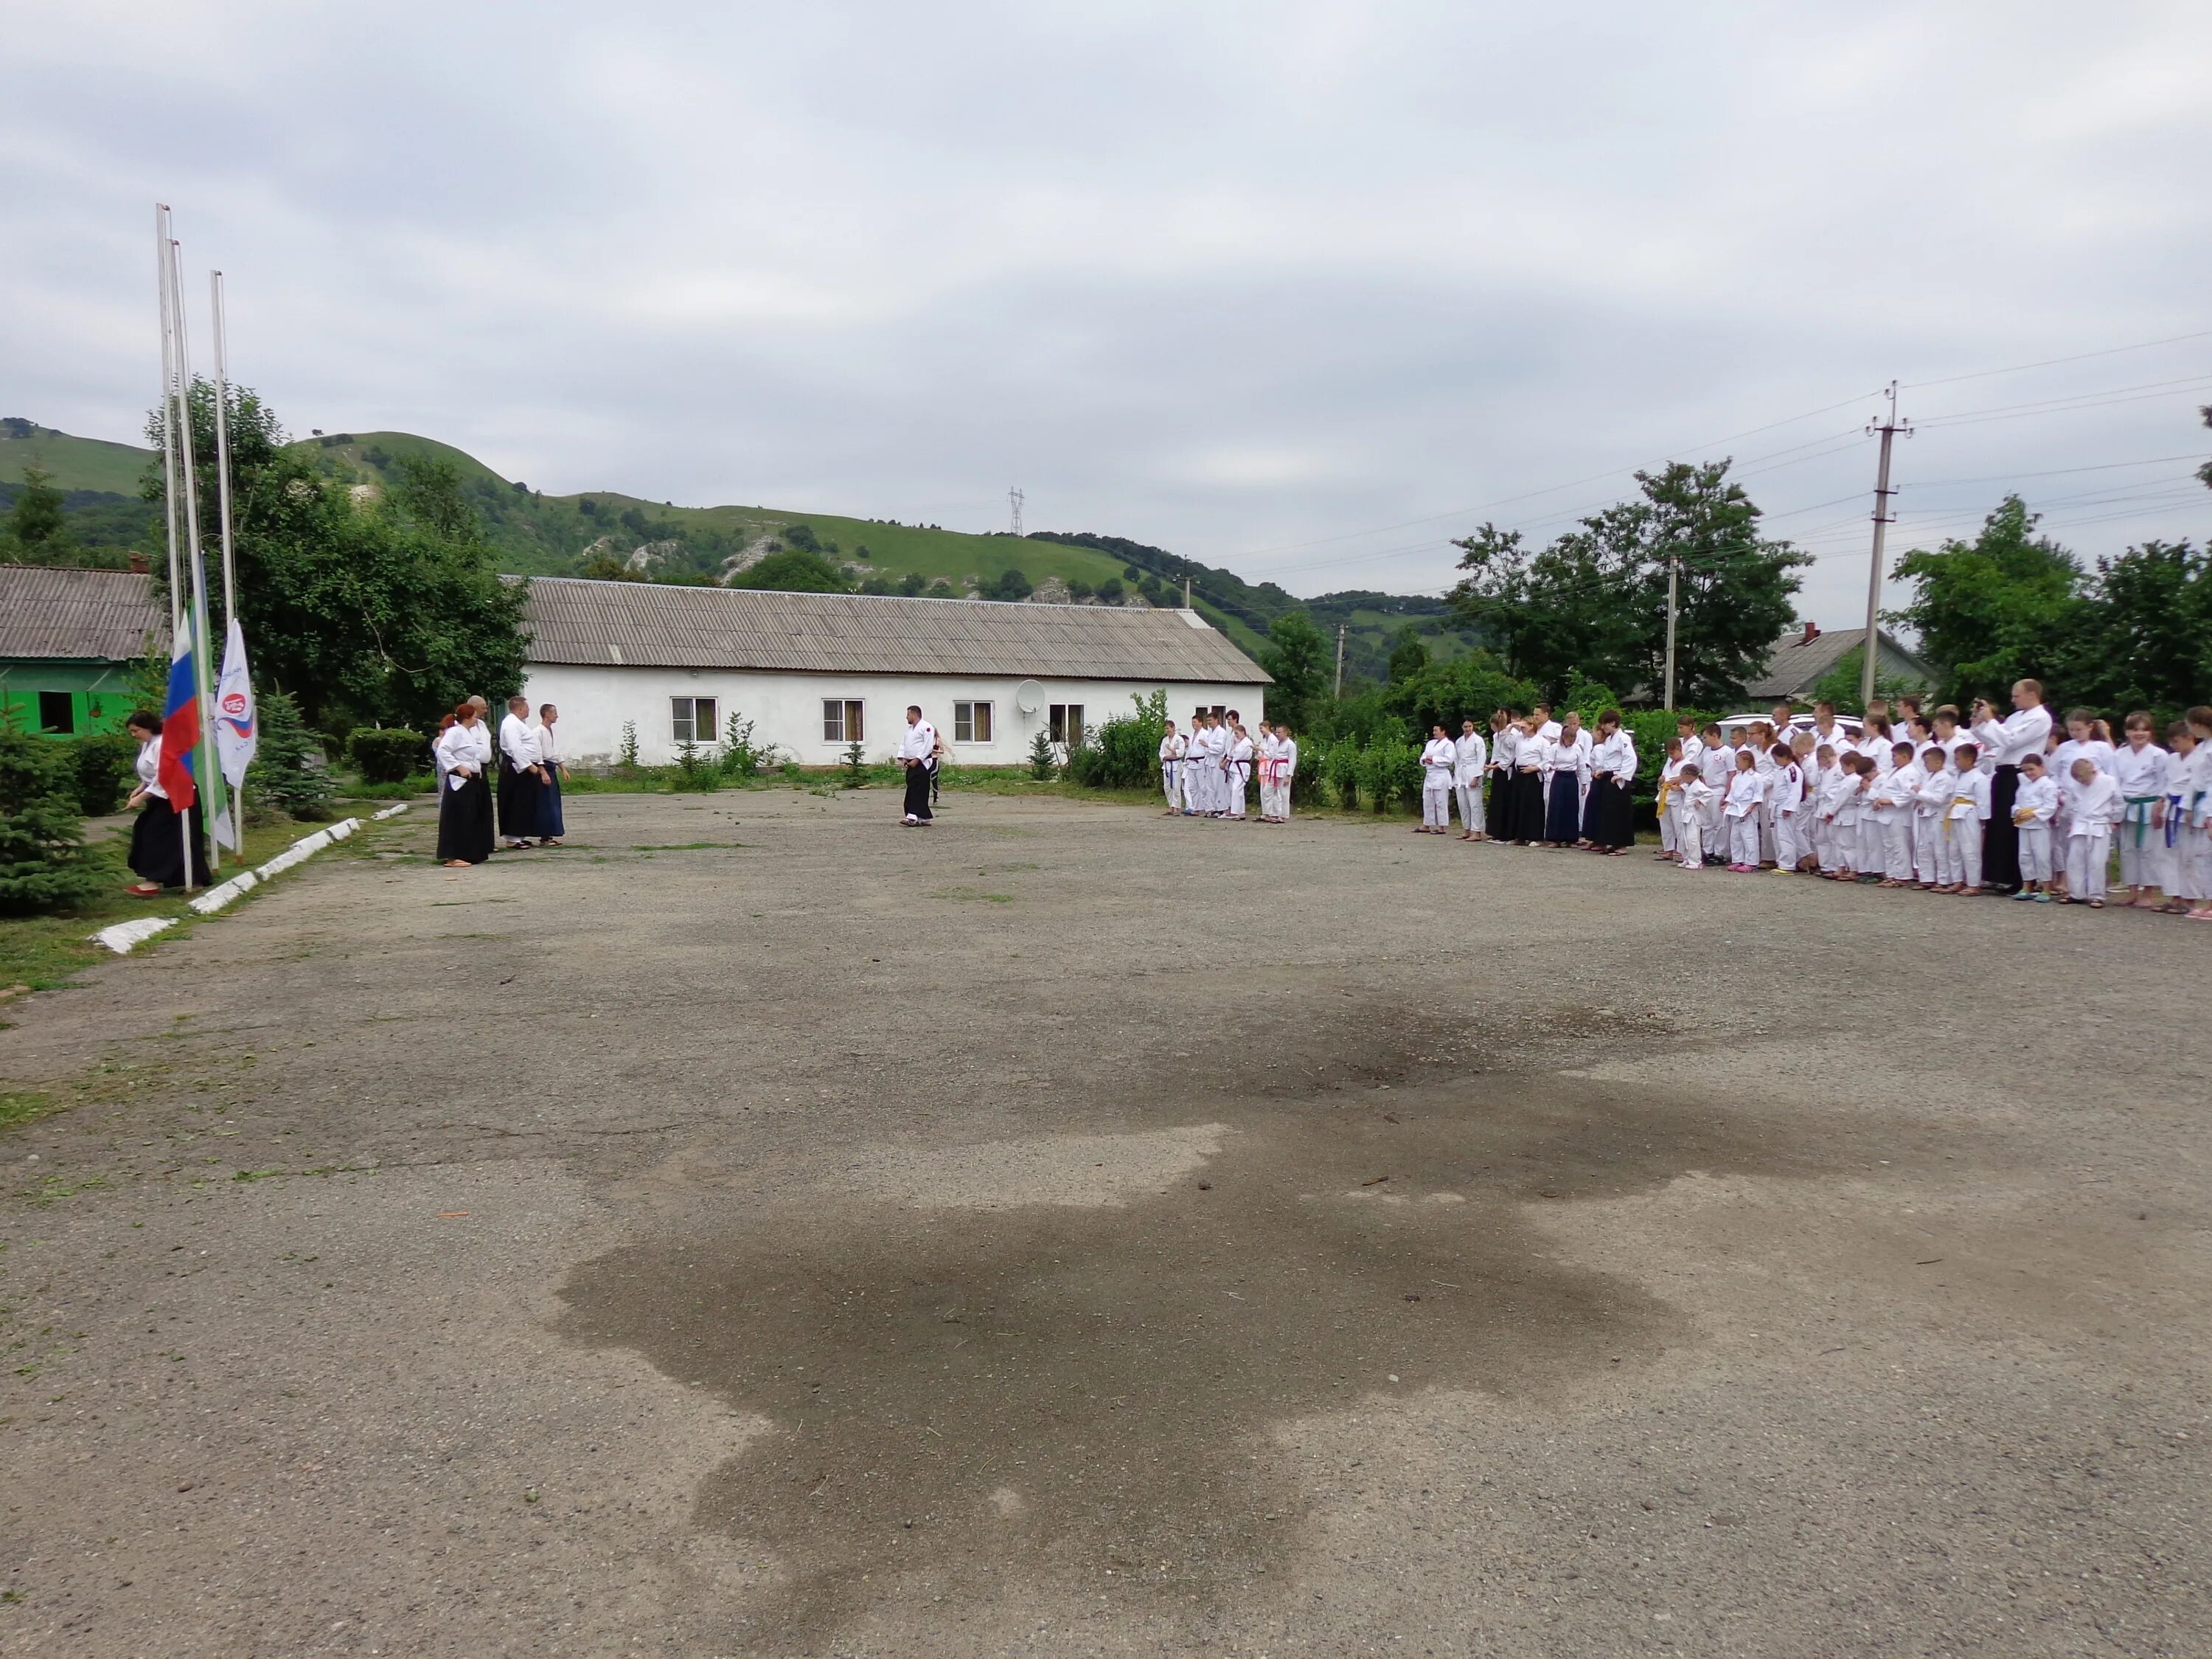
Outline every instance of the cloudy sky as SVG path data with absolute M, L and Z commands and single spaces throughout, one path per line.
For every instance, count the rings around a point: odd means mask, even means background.
M 2010 487 L 2084 551 L 2212 529 L 2212 495 L 2188 480 L 2212 445 L 2194 410 L 2212 398 L 2212 6 L 2188 3 L 1626 4 L 1105 3 L 313 6 L 75 0 L 10 8 L 0 157 L 0 410 L 88 435 L 133 438 L 155 380 L 149 204 L 171 202 L 192 272 L 228 272 L 235 369 L 298 430 L 398 428 L 445 438 L 532 485 L 1000 528 L 1018 483 L 1030 526 L 1118 532 L 1311 592 L 1350 586 L 1438 592 L 1452 580 L 1449 538 L 1488 517 L 1542 535 L 1628 489 L 1635 465 L 1732 453 L 1773 523 L 1819 554 L 1802 608 L 1832 625 L 1863 609 L 1876 389 L 1894 377 L 1920 434 L 1899 445 L 1904 544 L 1970 526 Z

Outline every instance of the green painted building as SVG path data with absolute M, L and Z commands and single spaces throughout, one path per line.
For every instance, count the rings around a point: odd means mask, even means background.
M 0 706 L 10 725 L 60 738 L 119 729 L 132 708 L 131 672 L 151 645 L 167 654 L 170 633 L 166 609 L 155 597 L 149 575 L 131 572 L 0 565 Z

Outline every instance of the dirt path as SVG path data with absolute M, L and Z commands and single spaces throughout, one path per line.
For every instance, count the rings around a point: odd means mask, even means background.
M 1345 1654 L 2201 1655 L 2205 1647 L 2207 1167 L 2209 931 L 2146 917 L 1924 897 L 1438 842 L 1356 822 L 1232 828 L 1113 807 L 956 796 L 937 829 L 897 831 L 888 798 L 575 798 L 575 843 L 455 877 L 423 859 L 428 826 L 404 821 L 179 942 L 7 1010 L 0 1075 L 78 1105 L 0 1139 L 0 1654 Z

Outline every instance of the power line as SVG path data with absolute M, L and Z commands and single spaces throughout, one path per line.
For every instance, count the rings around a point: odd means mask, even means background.
M 1923 481 L 1911 488 L 1923 489 L 1960 484 L 2010 481 L 2018 479 L 2058 476 L 2079 472 L 2111 470 L 2170 463 L 2175 461 L 2197 461 L 2201 458 L 2197 453 L 2138 460 L 2023 472 Z
M 2212 337 L 2212 329 L 2087 353 L 1904 385 L 1900 390 L 1912 390 L 2022 372 L 2197 339 Z
M 2202 372 L 2182 379 L 2076 394 L 2065 398 L 1930 416 L 1925 423 L 1931 427 L 1977 423 L 1984 421 L 2103 406 L 2107 404 L 2136 401 L 2177 392 L 2180 389 L 2212 385 L 2212 375 Z

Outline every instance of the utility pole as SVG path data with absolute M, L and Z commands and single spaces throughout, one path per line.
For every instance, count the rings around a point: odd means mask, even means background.
M 1670 548 L 1668 561 L 1665 665 L 1664 708 L 1671 712 L 1675 707 L 1677 617 L 1680 561 L 1678 549 Z
M 1346 627 L 1340 622 L 1337 632 L 1334 682 L 1334 695 L 1338 699 L 1341 699 Z
M 1892 448 L 1894 437 L 1900 430 L 1909 436 L 1912 429 L 1909 422 L 1900 422 L 1897 414 L 1898 383 L 1893 380 L 1886 389 L 1890 409 L 1886 422 L 1868 424 L 1867 431 L 1881 436 L 1865 633 L 1863 636 L 1860 694 L 1862 711 L 1870 705 L 1874 695 L 1879 649 L 1879 609 L 1884 572 L 1886 528 L 1894 519 L 1891 499 L 1896 492 L 1891 485 Z
M 1187 574 L 1183 580 L 1184 599 L 1184 609 L 1188 611 L 1192 608 L 1191 599 L 1191 580 Z
M 1018 538 L 1024 535 L 1023 517 L 1024 497 L 1024 492 L 1019 488 L 1012 488 L 1008 493 L 1011 507 L 1011 524 L 1012 534 Z

